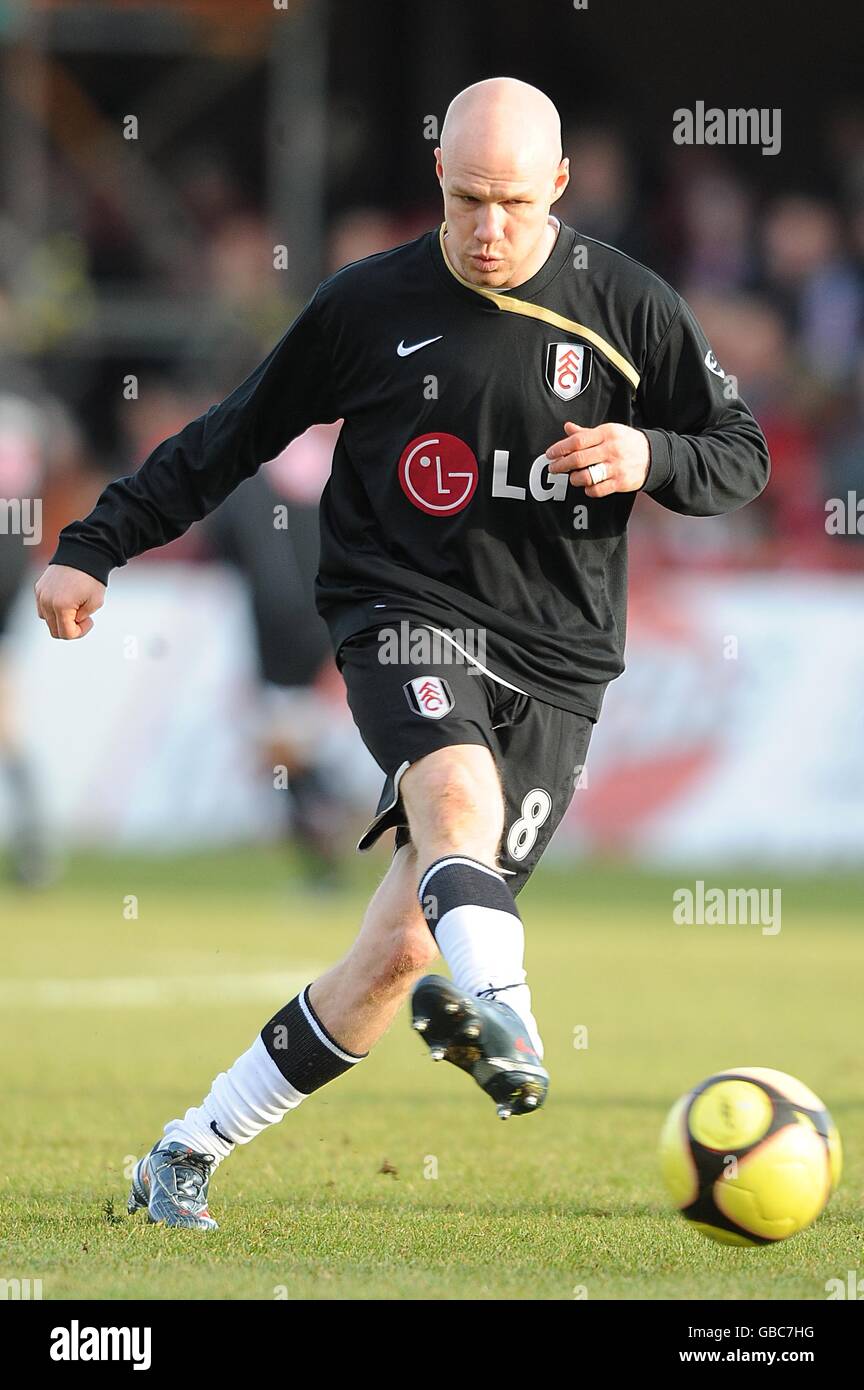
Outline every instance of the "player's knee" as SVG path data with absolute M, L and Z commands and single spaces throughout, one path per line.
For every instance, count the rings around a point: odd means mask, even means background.
M 485 747 L 445 749 L 422 760 L 406 773 L 403 782 L 403 794 L 414 840 L 421 842 L 431 833 L 437 838 L 450 837 L 456 844 L 465 838 L 487 840 L 495 847 L 503 826 L 503 802 L 497 772 L 491 754 Z M 418 775 L 408 780 L 411 772 Z

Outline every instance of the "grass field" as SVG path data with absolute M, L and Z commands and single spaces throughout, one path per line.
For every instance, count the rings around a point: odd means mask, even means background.
M 766 937 L 757 926 L 681 927 L 671 921 L 671 889 L 687 879 L 639 874 L 607 865 L 568 874 L 544 867 L 520 899 L 529 940 L 529 968 L 553 1082 L 547 1107 L 535 1116 L 503 1123 L 470 1079 L 446 1064 L 434 1067 L 403 1014 L 371 1058 L 229 1160 L 213 1180 L 210 1205 L 222 1228 L 209 1237 L 154 1227 L 125 1216 L 128 1160 L 150 1146 L 166 1120 L 197 1101 L 285 999 L 347 946 L 381 861 L 358 863 L 346 892 L 320 897 L 297 890 L 275 850 L 174 860 L 76 858 L 61 886 L 33 895 L 0 888 L 5 968 L 0 993 L 2 1171 L 0 1175 L 0 1277 L 41 1278 L 44 1298 L 249 1299 L 572 1299 L 581 1287 L 590 1299 L 825 1299 L 825 1280 L 863 1270 L 861 1201 L 864 1182 L 864 1062 L 861 1051 L 862 879 L 818 880 L 744 872 L 707 878 L 721 885 L 767 883 L 783 886 L 783 931 Z M 842 1132 L 846 1160 L 843 1184 L 823 1217 L 808 1232 L 771 1248 L 743 1250 L 711 1245 L 667 1208 L 654 1156 L 665 1110 L 680 1092 L 714 1070 L 746 1063 L 788 1070 L 822 1094 Z M 123 915 L 126 895 L 138 896 L 138 920 Z M 572 1046 L 579 1025 L 588 1027 L 588 1048 Z

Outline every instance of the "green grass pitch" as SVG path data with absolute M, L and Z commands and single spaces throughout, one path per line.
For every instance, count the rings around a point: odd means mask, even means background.
M 767 884 L 783 887 L 783 930 L 774 937 L 748 926 L 676 926 L 670 896 L 688 877 L 637 873 L 614 866 L 542 867 L 520 899 L 527 930 L 529 969 L 553 1082 L 545 1109 L 503 1124 L 472 1080 L 446 1064 L 434 1066 L 403 1014 L 370 1058 L 226 1162 L 211 1186 L 211 1208 L 222 1226 L 213 1236 L 154 1228 L 125 1216 L 128 1160 L 151 1145 L 166 1120 L 202 1098 L 214 1074 L 230 1064 L 287 996 L 346 948 L 383 860 L 358 862 L 345 892 L 318 896 L 298 889 L 275 849 L 163 860 L 78 857 L 60 886 L 32 895 L 0 887 L 5 967 L 0 990 L 0 1144 L 0 1277 L 41 1279 L 44 1299 L 719 1299 L 825 1299 L 825 1281 L 861 1269 L 861 1198 L 864 1187 L 864 1064 L 861 1057 L 862 879 L 780 876 L 756 869 L 698 875 L 719 886 Z M 655 1158 L 659 1124 L 677 1094 L 713 1071 L 742 1064 L 772 1066 L 800 1077 L 829 1104 L 845 1144 L 842 1186 L 815 1227 L 771 1248 L 740 1250 L 708 1243 L 668 1209 Z M 123 914 L 127 895 L 138 896 L 138 920 Z M 587 1029 L 587 1047 L 573 1047 L 579 1027 Z

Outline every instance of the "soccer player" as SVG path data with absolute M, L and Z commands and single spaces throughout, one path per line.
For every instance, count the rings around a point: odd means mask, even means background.
M 545 94 L 515 79 L 495 78 L 469 87 L 452 100 L 435 154 L 446 220 L 414 241 L 347 266 L 323 282 L 271 354 L 233 394 L 156 449 L 134 475 L 109 484 L 88 518 L 64 528 L 53 561 L 37 585 L 38 610 L 55 638 L 75 639 L 90 632 L 112 568 L 179 535 L 312 423 L 344 419 L 320 513 L 321 547 L 316 602 L 328 625 L 355 721 L 387 780 L 361 849 L 395 826 L 395 854 L 348 955 L 282 1008 L 198 1104 L 173 1121 L 135 1170 L 129 1207 L 172 1225 L 212 1229 L 206 1195 L 214 1166 L 324 1085 L 361 1064 L 413 987 L 413 1023 L 433 1054 L 468 1071 L 506 1117 L 539 1108 L 549 1083 L 524 967 L 523 927 L 515 901 L 570 802 L 607 683 L 622 672 L 626 609 L 626 527 L 638 491 L 677 512 L 704 517 L 739 508 L 761 493 L 770 469 L 764 438 L 684 302 L 666 283 L 618 250 L 579 235 L 549 212 L 568 182 L 557 111 Z M 422 976 L 440 951 L 453 977 Z

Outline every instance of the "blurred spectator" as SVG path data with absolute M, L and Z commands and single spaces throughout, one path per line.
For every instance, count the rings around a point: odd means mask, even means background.
M 332 273 L 348 264 L 365 257 L 394 247 L 404 240 L 395 217 L 382 209 L 368 207 L 352 209 L 336 219 L 331 226 L 328 236 L 326 261 L 328 273 Z
M 617 246 L 638 257 L 646 255 L 646 243 L 641 221 L 637 214 L 637 201 L 629 152 L 619 134 L 607 128 L 575 124 L 563 133 L 563 149 L 570 162 L 570 182 L 554 211 L 585 235 Z
M 727 170 L 718 167 L 714 170 L 702 170 L 684 188 L 682 200 L 683 225 L 686 244 L 680 275 L 682 282 L 696 284 L 702 289 L 727 290 L 740 288 L 750 281 L 753 268 L 753 216 L 752 197 L 744 185 Z
M 783 310 L 807 360 L 809 372 L 828 383 L 843 381 L 853 369 L 862 345 L 862 290 L 860 273 L 847 253 L 840 216 L 836 210 L 823 201 L 787 196 L 769 206 L 763 228 L 764 279 L 767 292 Z

